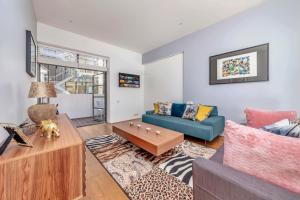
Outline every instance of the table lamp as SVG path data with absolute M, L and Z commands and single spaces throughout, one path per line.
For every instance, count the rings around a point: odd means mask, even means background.
M 56 106 L 53 104 L 49 104 L 43 103 L 43 99 L 46 98 L 56 97 L 56 93 L 54 85 L 52 82 L 32 82 L 31 85 L 29 93 L 28 98 L 36 98 L 40 99 L 39 103 L 35 105 L 30 106 L 28 109 L 28 115 L 30 119 L 38 125 L 44 120 L 50 120 L 48 119 L 54 120 L 57 118 L 56 114 L 57 110 Z

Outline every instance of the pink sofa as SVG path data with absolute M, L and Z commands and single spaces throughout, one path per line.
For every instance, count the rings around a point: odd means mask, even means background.
M 197 158 L 193 163 L 193 175 L 194 197 L 195 200 L 200 200 L 204 199 L 209 200 L 231 200 L 235 199 L 237 200 L 241 199 L 246 200 L 289 200 L 300 200 L 300 194 L 293 189 L 287 189 L 287 187 L 282 187 L 277 184 L 241 171 L 223 164 L 224 158 L 224 146 L 217 151 L 217 153 L 209 160 L 202 158 Z M 259 128 L 274 123 L 283 119 L 288 119 L 293 121 L 297 121 L 297 114 L 295 111 L 273 112 L 254 109 L 248 109 L 245 110 L 247 121 L 247 125 L 252 127 Z M 231 130 L 239 131 L 239 128 L 234 126 Z M 298 138 L 287 138 L 287 140 L 298 140 Z M 241 133 L 239 137 L 243 137 Z M 287 137 L 285 136 L 277 136 L 280 137 Z M 274 137 L 271 134 L 270 137 Z M 248 136 L 251 140 L 251 136 Z M 254 141 L 253 145 L 255 145 Z

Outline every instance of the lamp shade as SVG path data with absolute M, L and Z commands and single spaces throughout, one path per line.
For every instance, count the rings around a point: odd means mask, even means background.
M 32 82 L 31 85 L 28 97 L 31 98 L 43 98 L 47 97 L 48 98 L 52 97 L 56 97 L 56 93 L 54 85 L 52 82 Z

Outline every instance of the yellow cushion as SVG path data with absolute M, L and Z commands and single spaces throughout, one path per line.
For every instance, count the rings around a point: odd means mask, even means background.
M 158 103 L 154 103 L 154 114 L 158 114 L 159 112 L 159 103 L 157 102 Z
M 197 113 L 195 118 L 196 120 L 201 121 L 205 120 L 209 116 L 213 109 L 213 107 L 206 106 L 202 105 L 199 105 Z

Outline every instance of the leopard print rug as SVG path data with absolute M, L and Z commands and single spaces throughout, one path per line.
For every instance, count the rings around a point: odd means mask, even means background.
M 201 157 L 208 159 L 216 152 L 216 150 L 193 143 L 185 140 L 185 141 L 169 151 L 157 157 L 136 146 L 123 138 L 115 134 L 110 135 L 104 135 L 89 139 L 86 141 L 86 145 L 93 154 L 102 164 L 119 185 L 127 194 L 129 198 L 134 199 L 153 200 L 157 199 L 161 200 L 168 199 L 193 199 L 192 161 L 196 158 Z
M 160 169 L 155 167 L 152 171 L 138 179 L 129 186 L 125 188 L 125 190 L 130 198 L 134 200 L 161 200 L 165 199 L 170 200 L 188 200 L 193 199 L 193 193 L 192 188 L 187 186 L 183 183 L 179 181 L 174 177 L 170 175 L 164 171 Z

